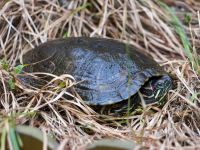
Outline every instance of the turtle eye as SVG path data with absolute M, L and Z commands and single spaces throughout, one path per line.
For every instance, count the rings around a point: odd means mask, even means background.
M 158 82 L 157 85 L 158 89 L 159 88 L 163 87 L 163 83 L 162 82 Z

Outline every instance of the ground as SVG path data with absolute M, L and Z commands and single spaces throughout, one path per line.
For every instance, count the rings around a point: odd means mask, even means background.
M 61 149 L 85 149 L 86 145 L 96 140 L 104 138 L 113 138 L 128 139 L 137 143 L 147 148 L 158 149 L 200 149 L 200 131 L 199 118 L 200 114 L 199 103 L 200 80 L 199 79 L 200 71 L 199 62 L 200 14 L 198 10 L 200 6 L 200 2 L 193 0 L 174 1 L 170 0 L 140 0 L 136 1 L 130 0 L 71 0 L 67 1 L 61 0 L 34 0 L 30 1 L 26 0 L 6 0 L 0 2 L 0 51 L 1 61 L 0 74 L 1 78 L 0 99 L 0 127 L 8 132 L 11 123 L 13 125 L 25 124 L 40 128 L 49 133 L 61 143 Z M 74 102 L 62 97 L 66 93 L 66 89 L 76 83 L 71 75 L 54 76 L 53 82 L 62 83 L 54 87 L 50 86 L 40 89 L 27 88 L 17 80 L 17 76 L 21 71 L 23 66 L 17 64 L 23 53 L 40 44 L 56 38 L 66 38 L 72 36 L 83 36 L 112 38 L 120 41 L 127 42 L 133 45 L 150 56 L 163 67 L 166 71 L 172 75 L 174 83 L 174 88 L 169 92 L 166 104 L 162 108 L 156 105 L 148 106 L 144 109 L 138 109 L 134 116 L 120 117 L 103 116 L 96 113 L 86 105 L 78 95 L 73 95 L 77 98 Z

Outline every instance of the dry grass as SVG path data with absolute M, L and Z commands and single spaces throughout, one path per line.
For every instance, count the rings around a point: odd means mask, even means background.
M 3 128 L 8 118 L 12 118 L 18 124 L 27 124 L 38 127 L 45 130 L 54 136 L 62 143 L 60 149 L 63 147 L 71 149 L 84 149 L 87 144 L 95 140 L 107 137 L 123 138 L 132 140 L 148 148 L 157 149 L 168 149 L 193 148 L 200 149 L 200 115 L 199 100 L 200 82 L 198 72 L 198 67 L 194 69 L 184 53 L 184 45 L 176 32 L 173 24 L 171 24 L 171 17 L 169 12 L 165 8 L 161 7 L 157 1 L 141 0 L 136 1 L 130 0 L 71 0 L 61 7 L 57 0 L 8 0 L 10 1 L 0 1 L 0 56 L 8 61 L 8 66 L 7 70 L 4 62 L 1 66 L 0 72 L 2 88 L 0 98 L 0 127 Z M 41 89 L 25 88 L 21 83 L 15 82 L 15 90 L 9 90 L 8 85 L 9 80 L 12 76 L 11 71 L 22 53 L 50 39 L 60 38 L 69 36 L 94 36 L 112 38 L 130 43 L 149 54 L 170 73 L 174 76 L 175 88 L 169 92 L 168 100 L 162 109 L 155 106 L 149 106 L 139 114 L 122 118 L 115 118 L 107 116 L 100 116 L 87 107 L 78 95 L 74 95 L 76 101 L 71 101 L 62 97 L 63 94 L 72 94 L 66 92 L 66 89 L 76 84 L 72 76 L 68 75 L 57 76 L 51 75 L 55 77 L 52 81 L 55 86 L 49 84 Z M 198 55 L 200 40 L 200 16 L 199 9 L 200 3 L 194 0 L 176 1 L 165 0 L 165 2 L 176 10 L 176 14 L 183 24 L 183 28 L 188 38 L 192 45 L 191 53 L 193 58 L 198 59 Z M 55 85 L 60 82 L 65 82 L 67 86 L 63 88 Z M 189 23 L 186 19 L 186 15 L 189 15 Z

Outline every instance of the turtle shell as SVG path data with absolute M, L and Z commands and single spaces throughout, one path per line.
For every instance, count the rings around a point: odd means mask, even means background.
M 80 37 L 75 38 L 71 37 L 71 38 L 50 41 L 41 45 L 26 53 L 23 57 L 23 63 L 32 65 L 25 68 L 25 71 L 30 72 L 45 72 L 52 73 L 57 75 L 66 74 L 71 74 L 78 82 L 81 81 L 75 88 L 81 97 L 85 100 L 87 104 L 94 105 L 103 105 L 114 104 L 121 101 L 126 100 L 130 97 L 136 94 L 141 87 L 149 78 L 156 76 L 161 76 L 167 73 L 151 58 L 145 55 L 134 47 L 128 44 L 122 43 L 115 40 L 102 38 L 98 38 Z

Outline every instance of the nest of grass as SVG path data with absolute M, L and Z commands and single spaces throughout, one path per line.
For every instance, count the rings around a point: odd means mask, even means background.
M 112 138 L 129 139 L 147 148 L 160 149 L 200 148 L 200 123 L 199 93 L 200 89 L 199 70 L 199 58 L 198 54 L 200 42 L 200 14 L 198 10 L 200 6 L 200 2 L 193 0 L 176 1 L 168 0 L 161 1 L 153 0 L 152 1 L 146 0 L 137 1 L 129 0 L 73 0 L 69 1 L 61 0 L 20 0 L 0 1 L 0 51 L 1 63 L 0 74 L 1 78 L 0 99 L 0 127 L 4 129 L 7 121 L 11 119 L 16 124 L 24 124 L 34 126 L 44 130 L 52 135 L 61 143 L 60 149 L 84 149 L 86 145 L 98 139 L 107 138 Z M 86 105 L 76 93 L 68 93 L 67 89 L 71 87 L 76 83 L 73 76 L 66 74 L 59 76 L 48 74 L 53 77 L 52 81 L 41 89 L 25 86 L 19 82 L 16 77 L 21 66 L 14 67 L 22 54 L 34 47 L 48 40 L 59 38 L 65 38 L 71 36 L 83 36 L 111 38 L 130 43 L 152 57 L 174 77 L 175 88 L 169 92 L 167 102 L 163 107 L 149 106 L 134 115 L 121 118 L 100 115 L 96 113 Z M 66 94 L 73 96 L 75 100 L 69 100 L 62 96 Z

